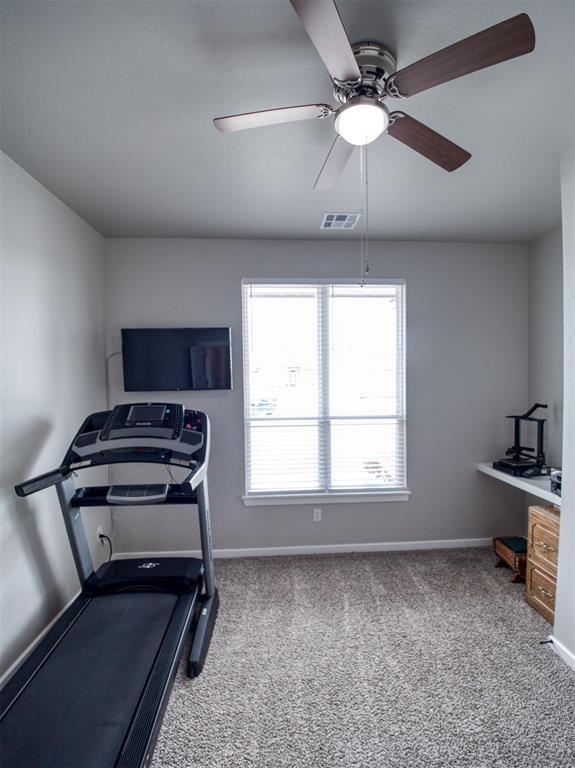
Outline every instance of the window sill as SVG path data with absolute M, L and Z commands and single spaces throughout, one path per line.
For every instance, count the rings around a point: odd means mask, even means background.
M 363 503 L 400 502 L 409 500 L 411 493 L 407 488 L 402 490 L 365 492 L 302 494 L 268 494 L 241 496 L 244 506 L 304 505 L 339 503 Z

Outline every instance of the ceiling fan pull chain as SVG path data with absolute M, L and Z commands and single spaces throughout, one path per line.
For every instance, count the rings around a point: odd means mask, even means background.
M 365 172 L 365 251 L 364 274 L 368 275 L 370 271 L 369 258 L 369 210 L 368 187 L 368 146 L 366 142 L 363 148 L 365 152 L 364 164 Z
M 360 279 L 360 285 L 363 286 L 365 284 L 363 279 L 364 267 L 364 231 L 365 221 L 364 198 L 364 185 L 363 181 L 364 175 L 364 163 L 363 146 L 360 146 L 360 150 L 359 154 L 360 158 Z
M 360 145 L 360 175 L 361 197 L 361 206 L 360 249 L 360 253 L 361 265 L 360 263 L 361 278 L 360 285 L 365 285 L 365 276 L 369 275 L 370 270 L 369 259 L 369 222 L 368 199 L 368 181 L 367 158 L 367 144 Z

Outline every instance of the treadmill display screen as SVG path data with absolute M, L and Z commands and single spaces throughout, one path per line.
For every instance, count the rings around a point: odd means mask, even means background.
M 162 423 L 164 419 L 166 408 L 164 405 L 136 405 L 132 406 L 128 415 L 127 423 L 132 424 L 136 422 L 157 422 Z

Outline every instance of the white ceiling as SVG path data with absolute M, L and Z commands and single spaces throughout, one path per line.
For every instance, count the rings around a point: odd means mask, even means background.
M 2 149 L 103 234 L 111 236 L 234 237 L 304 238 L 357 237 L 358 233 L 325 233 L 318 230 L 323 212 L 360 210 L 359 152 L 352 157 L 336 190 L 314 193 L 312 186 L 334 137 L 331 120 L 301 122 L 225 135 L 215 130 L 211 121 L 215 116 L 274 107 L 327 101 L 333 104 L 329 77 L 288 0 L 8 0 L 2 3 Z M 532 17 L 537 39 L 535 52 L 392 104 L 469 150 L 473 159 L 451 175 L 386 135 L 370 146 L 368 155 L 370 238 L 526 242 L 560 223 L 559 158 L 575 145 L 575 1 L 547 0 L 517 3 L 513 0 L 437 2 L 338 0 L 337 5 L 351 42 L 376 38 L 395 51 L 399 68 L 524 10 Z

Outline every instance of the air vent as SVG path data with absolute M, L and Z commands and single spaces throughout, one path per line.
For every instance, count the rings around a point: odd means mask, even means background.
M 360 213 L 325 213 L 319 229 L 340 230 L 350 230 L 354 228 L 360 217 Z

